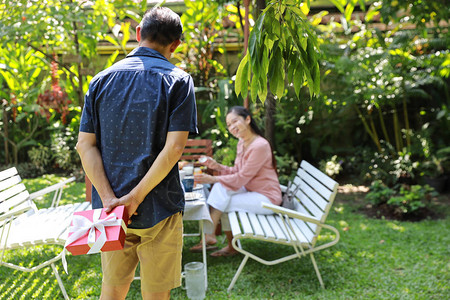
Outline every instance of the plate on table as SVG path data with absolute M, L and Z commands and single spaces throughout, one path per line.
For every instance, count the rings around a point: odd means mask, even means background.
M 203 189 L 203 185 L 202 184 L 198 184 L 198 182 L 193 188 L 194 192 L 195 190 L 199 190 Z
M 193 192 L 189 192 L 185 193 L 185 200 L 187 201 L 191 201 L 200 199 L 202 196 L 202 194 L 201 193 Z

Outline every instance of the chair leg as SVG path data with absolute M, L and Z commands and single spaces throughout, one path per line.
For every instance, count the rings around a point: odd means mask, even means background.
M 246 255 L 240 265 L 229 286 L 227 290 L 228 293 L 230 293 L 230 292 L 237 280 L 249 257 L 250 256 Z
M 69 298 L 62 281 L 56 268 L 54 264 L 53 262 L 51 265 L 53 272 L 57 280 L 64 297 L 64 299 L 68 300 Z
M 320 283 L 321 287 L 324 288 L 324 285 L 318 268 L 314 257 L 312 253 L 310 255 L 315 271 Z

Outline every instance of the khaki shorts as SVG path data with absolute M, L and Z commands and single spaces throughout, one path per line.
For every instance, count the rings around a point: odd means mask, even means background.
M 123 250 L 107 252 L 102 252 L 101 256 L 103 276 L 103 283 L 114 286 L 129 284 L 133 281 L 138 261 L 140 265 L 141 290 L 150 293 L 166 291 L 181 286 L 181 257 L 183 242 L 183 226 L 182 215 L 181 212 L 163 220 L 150 229 L 128 229 Z

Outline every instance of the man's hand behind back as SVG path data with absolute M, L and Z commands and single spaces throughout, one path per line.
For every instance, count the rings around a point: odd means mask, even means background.
M 114 208 L 117 206 L 124 205 L 126 206 L 129 216 L 128 226 L 131 222 L 131 218 L 133 215 L 137 215 L 136 211 L 140 203 L 130 194 L 128 194 L 120 198 L 103 199 L 103 204 L 106 212 L 108 213 Z

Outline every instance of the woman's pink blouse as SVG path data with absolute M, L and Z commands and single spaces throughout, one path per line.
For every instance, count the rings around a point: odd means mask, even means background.
M 270 145 L 266 139 L 259 136 L 244 150 L 242 140 L 239 141 L 237 147 L 237 153 L 234 166 L 232 167 L 221 165 L 220 170 L 220 175 L 216 178 L 228 189 L 233 190 L 237 190 L 242 187 L 245 187 L 247 191 L 256 192 L 264 195 L 269 198 L 272 203 L 276 205 L 280 205 L 282 201 L 281 191 L 277 174 L 272 165 L 272 154 Z

